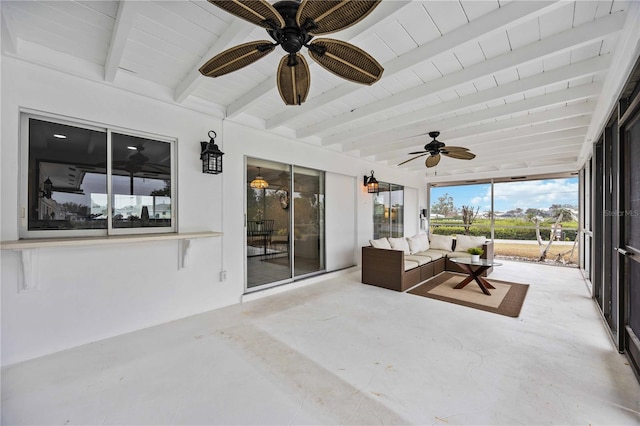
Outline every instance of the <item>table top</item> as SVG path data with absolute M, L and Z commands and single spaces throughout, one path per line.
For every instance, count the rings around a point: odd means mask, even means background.
M 499 266 L 503 264 L 496 262 L 492 260 L 482 259 L 482 258 L 478 261 L 472 261 L 470 257 L 462 257 L 460 258 L 448 258 L 451 262 L 471 265 L 484 266 Z

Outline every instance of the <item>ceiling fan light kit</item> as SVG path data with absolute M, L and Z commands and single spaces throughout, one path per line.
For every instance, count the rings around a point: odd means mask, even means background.
M 409 155 L 415 155 L 415 156 L 397 165 L 400 166 L 420 157 L 428 156 L 425 162 L 425 166 L 428 168 L 435 167 L 441 161 L 441 155 L 456 159 L 469 160 L 475 158 L 475 154 L 471 153 L 467 147 L 448 146 L 436 139 L 440 133 L 439 131 L 434 131 L 427 133 L 433 140 L 425 145 L 423 151 L 410 152 Z
M 275 41 L 263 40 L 246 43 L 228 49 L 209 60 L 200 69 L 200 73 L 208 77 L 218 77 L 240 69 L 258 60 L 272 52 L 279 45 L 288 53 L 280 62 L 277 72 L 277 83 L 280 95 L 286 105 L 300 105 L 306 100 L 310 85 L 310 75 L 308 63 L 299 52 L 303 47 L 307 47 L 310 55 L 320 66 L 340 77 L 356 83 L 371 85 L 380 79 L 384 69 L 372 56 L 352 44 L 338 40 L 323 38 L 311 41 L 313 37 L 339 31 L 357 23 L 377 7 L 381 0 L 302 0 L 302 2 L 287 0 L 278 1 L 273 6 L 264 0 L 207 0 L 212 4 L 240 18 L 266 29 L 271 38 Z

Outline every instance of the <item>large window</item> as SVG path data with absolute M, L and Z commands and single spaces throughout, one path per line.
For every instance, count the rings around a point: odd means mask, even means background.
M 373 216 L 374 230 L 374 239 L 385 237 L 400 237 L 404 236 L 404 187 L 402 186 L 383 182 L 379 182 L 379 192 L 375 195 L 373 200 L 374 210 Z
M 21 134 L 25 161 L 22 176 L 26 185 L 21 203 L 25 219 L 21 227 L 21 237 L 100 235 L 126 233 L 170 232 L 175 231 L 174 165 L 174 142 L 144 135 L 61 120 L 54 118 L 24 114 L 21 118 Z
M 430 187 L 430 209 L 429 222 L 430 232 L 437 234 L 459 234 L 484 236 L 495 239 L 494 249 L 496 256 L 505 256 L 512 259 L 550 261 L 577 266 L 578 260 L 577 238 L 578 234 L 578 200 L 579 190 L 577 177 L 553 177 L 547 179 L 498 181 L 483 183 L 459 185 L 439 185 Z

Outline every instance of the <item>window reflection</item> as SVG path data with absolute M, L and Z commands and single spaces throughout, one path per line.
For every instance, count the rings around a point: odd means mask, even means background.
M 169 143 L 134 136 L 112 133 L 112 159 L 113 228 L 140 227 L 166 227 L 171 226 L 171 151 Z
M 103 229 L 107 227 L 105 217 L 106 203 L 99 204 L 94 202 L 97 196 L 107 194 L 106 165 L 106 133 L 99 131 L 65 125 L 31 118 L 29 122 L 29 167 L 28 198 L 29 213 L 28 230 L 76 229 Z

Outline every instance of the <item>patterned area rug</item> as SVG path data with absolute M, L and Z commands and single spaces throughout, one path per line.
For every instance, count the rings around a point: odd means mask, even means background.
M 486 279 L 496 288 L 490 290 L 491 295 L 485 295 L 474 280 L 461 289 L 453 289 L 468 275 L 448 272 L 443 272 L 422 284 L 407 291 L 407 293 L 435 299 L 473 308 L 512 317 L 518 317 L 528 290 L 529 285 L 496 280 L 490 278 Z

